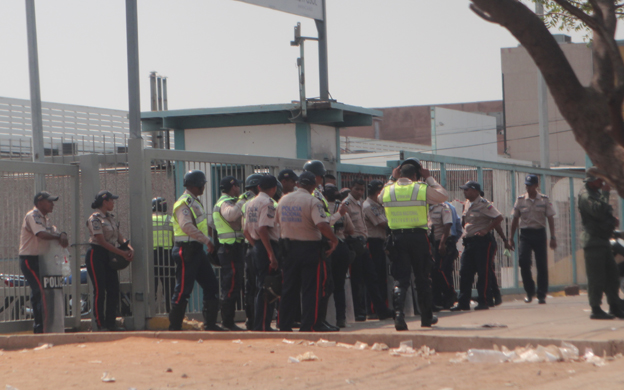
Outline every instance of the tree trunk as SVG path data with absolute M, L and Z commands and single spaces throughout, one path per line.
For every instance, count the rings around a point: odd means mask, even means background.
M 613 76 L 613 71 L 621 70 L 624 65 L 619 57 L 614 63 L 614 56 L 609 54 L 609 44 L 615 44 L 614 37 L 597 36 L 593 43 L 595 74 L 591 87 L 582 86 L 561 49 L 540 18 L 523 4 L 516 0 L 472 0 L 474 11 L 487 20 L 501 25 L 511 32 L 528 52 L 541 72 L 562 115 L 570 125 L 577 141 L 586 152 L 597 169 L 594 173 L 610 182 L 620 196 L 624 198 L 624 133 L 622 117 L 622 94 L 616 80 Z M 614 15 L 604 15 L 608 28 Z

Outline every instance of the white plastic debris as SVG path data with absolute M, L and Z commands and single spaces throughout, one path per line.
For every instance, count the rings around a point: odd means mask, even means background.
M 94 361 L 90 361 L 87 363 L 94 364 L 100 364 L 103 362 L 99 360 L 92 360 Z
M 102 381 L 105 382 L 115 382 L 115 378 L 111 376 L 108 372 L 104 372 L 101 378 Z
M 389 347 L 384 343 L 374 343 L 371 349 L 371 350 L 376 351 L 385 351 L 389 349 Z
M 295 344 L 295 341 L 284 339 L 281 341 L 286 344 Z
M 529 362 L 543 362 L 574 361 L 579 360 L 578 348 L 569 343 L 563 342 L 560 348 L 554 345 L 543 346 L 539 345 L 535 348 L 530 346 L 524 347 L 518 347 L 514 350 L 510 350 L 503 345 L 500 349 L 495 345 L 492 350 L 482 349 L 471 349 L 465 354 L 457 354 L 456 358 L 449 361 L 453 363 L 460 363 L 466 361 L 480 363 L 484 362 L 489 363 L 512 362 L 516 363 Z M 605 359 L 598 357 L 594 359 L 593 354 L 589 355 L 586 353 L 587 358 L 584 357 L 586 361 L 590 359 L 592 363 L 602 364 Z
M 413 344 L 411 340 L 407 340 L 409 341 L 405 341 L 401 342 L 399 348 L 390 349 L 390 352 L 389 352 L 391 356 L 412 356 L 417 352 L 412 348 Z
M 288 363 L 300 363 L 300 360 L 294 357 L 289 357 L 288 359 Z
M 313 352 L 309 351 L 297 356 L 296 359 L 301 362 L 308 361 L 313 361 L 320 360 Z
M 235 340 L 233 340 L 232 343 L 238 344 L 242 344 L 243 342 L 239 339 Z
M 203 343 L 204 342 L 203 339 L 199 339 L 197 342 L 199 345 L 199 343 Z
M 359 350 L 364 350 L 369 348 L 368 344 L 357 341 L 353 348 Z
M 348 349 L 353 349 L 354 347 L 353 345 L 339 342 L 335 345 L 338 347 L 340 347 Z
M 586 348 L 583 358 L 587 363 L 593 364 L 598 367 L 600 367 L 606 365 L 606 363 L 605 359 L 594 354 L 592 349 L 590 348 Z
M 7 384 L 6 386 L 6 390 L 18 390 L 18 389 L 12 386 Z
M 322 339 L 319 339 L 316 343 L 317 346 L 322 347 L 335 347 L 337 343 L 334 341 L 330 341 Z
M 53 347 L 53 344 L 43 344 L 33 349 L 36 351 L 38 351 L 51 348 Z

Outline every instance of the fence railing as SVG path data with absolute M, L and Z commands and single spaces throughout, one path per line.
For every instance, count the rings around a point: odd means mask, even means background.
M 34 191 L 35 175 L 44 175 L 47 189 L 60 196 L 52 217 L 55 224 L 69 233 L 75 259 L 73 273 L 79 276 L 88 237 L 84 222 L 92 211 L 89 206 L 95 194 L 104 188 L 121 197 L 116 202 L 115 211 L 121 223 L 121 230 L 134 244 L 144 246 L 144 268 L 129 268 L 119 273 L 123 292 L 130 298 L 133 291 L 145 291 L 145 300 L 126 299 L 146 307 L 142 311 L 147 318 L 166 314 L 171 287 L 167 287 L 175 273 L 173 264 L 163 262 L 153 250 L 153 236 L 151 222 L 131 221 L 128 154 L 79 155 L 71 165 L 0 160 L 0 199 L 6 212 L 0 214 L 0 270 L 4 285 L 0 285 L 0 303 L 8 307 L 0 312 L 0 331 L 26 330 L 30 325 L 31 313 L 28 309 L 29 288 L 19 282 L 20 271 L 17 262 L 19 232 L 24 215 L 31 208 Z M 541 175 L 541 191 L 549 195 L 557 212 L 555 219 L 559 248 L 548 251 L 550 283 L 553 287 L 586 283 L 581 247 L 577 245 L 581 227 L 575 200 L 582 186 L 583 173 L 535 169 L 519 166 L 409 152 L 405 152 L 405 157 L 416 157 L 449 192 L 450 198 L 461 212 L 464 199 L 460 186 L 468 180 L 477 180 L 482 184 L 485 195 L 504 215 L 503 229 L 508 235 L 514 201 L 523 191 L 523 179 L 528 172 Z M 164 197 L 171 206 L 183 191 L 182 180 L 185 173 L 192 169 L 199 169 L 207 173 L 208 185 L 201 199 L 209 213 L 219 196 L 218 183 L 223 176 L 232 175 L 243 181 L 251 173 L 270 173 L 276 175 L 281 169 L 288 168 L 300 173 L 306 160 L 155 149 L 146 149 L 143 166 L 146 171 L 144 206 L 148 216 L 151 212 L 151 198 Z M 357 177 L 368 181 L 375 179 L 386 181 L 396 162 L 388 162 L 387 168 L 325 162 L 326 168 L 337 177 L 339 186 L 349 187 Z M 496 270 L 499 283 L 506 292 L 520 292 L 522 287 L 519 279 L 517 252 L 510 259 L 502 255 L 503 242 L 498 238 Z M 65 287 L 66 300 L 82 293 L 87 304 L 91 303 L 91 288 L 76 282 Z M 188 310 L 191 316 L 199 316 L 201 311 L 201 290 L 196 286 Z M 147 241 L 141 243 L 141 238 L 130 237 L 131 224 L 145 224 Z M 81 314 L 67 303 L 67 326 L 77 326 Z M 126 316 L 133 316 L 132 306 L 122 304 Z M 133 275 L 137 270 L 143 274 L 141 279 Z M 456 284 L 460 264 L 456 264 Z

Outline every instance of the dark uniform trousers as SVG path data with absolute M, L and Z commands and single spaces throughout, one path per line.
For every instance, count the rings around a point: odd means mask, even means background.
M 464 308 L 469 308 L 473 283 L 475 272 L 478 276 L 477 284 L 478 300 L 479 304 L 487 305 L 489 293 L 492 288 L 492 280 L 491 263 L 493 260 L 495 250 L 491 234 L 484 236 L 475 236 L 463 239 L 464 247 L 460 263 L 460 291 L 458 299 L 458 305 Z
M 240 295 L 244 280 L 244 247 L 243 243 L 235 243 L 233 244 L 224 244 L 219 248 L 218 255 L 221 268 L 221 295 L 222 303 L 221 312 L 223 321 L 227 326 L 233 323 L 236 306 L 236 303 Z
M 336 321 L 338 322 L 346 320 L 346 300 L 345 285 L 346 275 L 349 265 L 349 247 L 344 241 L 340 241 L 336 248 L 332 253 L 330 258 L 331 280 L 334 283 L 330 283 L 333 288 L 333 295 L 335 304 L 336 314 Z M 330 295 L 332 292 L 327 291 Z
M 311 331 L 321 320 L 319 316 L 319 309 L 324 297 L 326 278 L 326 263 L 321 256 L 321 241 L 300 241 L 290 240 L 287 251 L 283 256 L 283 281 L 279 312 L 279 326 L 281 331 L 292 331 L 292 325 L 298 308 L 297 301 L 301 300 L 302 318 L 300 331 Z
M 495 237 L 493 233 L 490 235 L 492 243 L 491 255 L 491 260 L 489 263 L 488 287 L 487 300 L 488 305 L 492 307 L 495 306 L 496 297 L 498 297 L 502 303 L 502 298 L 496 274 L 496 256 L 498 249 L 498 245 Z
M 601 305 L 603 291 L 606 296 L 607 301 L 611 308 L 619 308 L 620 301 L 618 292 L 619 286 L 619 277 L 618 268 L 613 255 L 612 249 L 606 240 L 602 240 L 606 243 L 603 245 L 594 245 L 584 248 L 586 273 L 588 284 L 588 296 L 589 302 L 592 307 Z M 594 242 L 599 240 L 595 238 Z
M 381 238 L 368 238 L 367 242 L 374 269 L 377 277 L 377 287 L 382 302 L 388 305 L 387 276 L 387 269 L 386 254 L 384 248 L 384 243 L 385 239 Z
M 120 295 L 118 271 L 109 266 L 109 252 L 101 246 L 97 245 L 91 245 L 91 248 L 87 250 L 85 258 L 86 267 L 93 284 L 94 316 L 99 329 L 105 328 L 110 329 L 114 328 L 120 299 Z
M 20 268 L 28 283 L 31 289 L 30 301 L 33 310 L 34 320 L 33 329 L 35 333 L 44 333 L 44 322 L 43 324 L 44 313 L 47 308 L 46 305 L 45 298 L 42 293 L 42 284 L 39 272 L 39 256 L 19 256 L 19 260 Z
M 375 313 L 383 315 L 388 310 L 383 302 L 379 291 L 378 282 L 378 277 L 369 251 L 367 248 L 360 256 L 356 257 L 350 269 L 351 283 L 352 293 L 353 297 L 354 313 L 356 317 L 367 316 L 366 302 L 367 294 L 374 308 Z
M 411 271 L 413 270 L 415 279 L 418 303 L 421 314 L 421 323 L 430 327 L 433 316 L 432 309 L 432 295 L 430 274 L 433 264 L 433 259 L 431 254 L 430 245 L 426 230 L 422 229 L 413 229 L 413 232 L 399 232 L 393 231 L 393 236 L 394 248 L 392 252 L 392 258 L 391 273 L 395 281 L 395 286 L 394 290 L 395 298 L 395 312 L 398 311 L 402 312 L 406 293 L 411 283 Z
M 260 331 L 266 331 L 271 330 L 271 324 L 275 310 L 276 302 L 270 303 L 266 300 L 264 285 L 265 278 L 270 275 L 280 271 L 270 270 L 270 259 L 262 241 L 257 239 L 254 247 L 253 254 L 253 258 L 254 272 L 256 276 L 255 316 L 254 321 L 254 326 L 253 330 Z M 277 242 L 271 240 L 271 244 L 274 254 L 278 257 L 279 250 Z
M 446 252 L 444 256 L 440 254 L 438 249 L 441 241 L 433 241 L 432 249 L 434 260 L 434 266 L 431 272 L 433 303 L 438 306 L 447 308 L 453 304 L 456 297 L 456 293 L 453 279 L 454 263 L 458 256 L 457 243 L 457 237 L 451 236 L 446 239 Z
M 519 265 L 524 288 L 528 296 L 533 296 L 537 293 L 537 299 L 544 299 L 548 291 L 548 269 L 547 246 L 547 238 L 546 229 L 531 229 L 525 228 L 520 230 L 519 243 Z M 533 279 L 531 270 L 532 264 L 532 252 L 534 252 L 537 271 L 537 290 Z
M 154 288 L 158 287 L 158 282 L 160 281 L 163 291 L 165 299 L 166 313 L 170 311 L 171 298 L 175 287 L 176 282 L 174 270 L 174 265 L 171 259 L 171 249 L 166 249 L 162 247 L 153 250 L 154 258 L 154 274 L 155 280 Z
M 180 246 L 177 242 L 172 251 L 172 257 L 176 267 L 176 284 L 172 300 L 172 307 L 176 305 L 180 305 L 185 308 L 194 286 L 195 280 L 199 284 L 203 291 L 203 298 L 204 302 L 218 300 L 218 283 L 213 269 L 203 248 L 203 244 L 198 242 L 189 242 Z
M 250 244 L 246 243 L 244 246 L 245 255 L 244 260 L 245 277 L 244 296 L 244 302 L 247 321 L 247 330 L 254 330 L 254 320 L 255 316 L 254 311 L 255 301 L 257 293 L 256 284 L 256 276 L 253 263 L 254 249 Z

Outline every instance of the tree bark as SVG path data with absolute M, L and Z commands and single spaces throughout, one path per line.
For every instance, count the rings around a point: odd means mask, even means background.
M 541 72 L 559 110 L 571 127 L 576 140 L 581 145 L 597 168 L 594 172 L 611 183 L 621 197 L 624 197 L 624 122 L 622 116 L 622 104 L 624 100 L 624 77 L 615 77 L 624 74 L 624 64 L 615 40 L 615 13 L 616 9 L 612 0 L 592 0 L 598 6 L 595 15 L 584 14 L 583 18 L 592 18 L 590 27 L 594 26 L 601 31 L 594 30 L 594 40 L 592 45 L 594 65 L 594 77 L 589 87 L 583 87 L 577 77 L 559 45 L 538 16 L 523 4 L 516 0 L 471 0 L 473 9 L 486 20 L 499 24 L 508 30 L 528 52 Z M 570 5 L 566 0 L 555 0 L 558 4 L 566 3 Z

